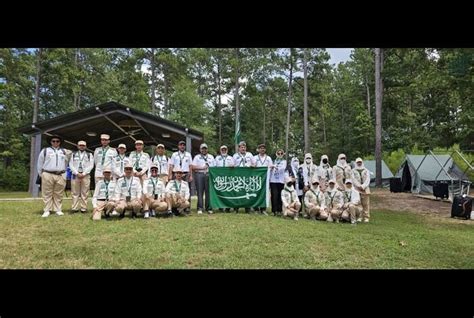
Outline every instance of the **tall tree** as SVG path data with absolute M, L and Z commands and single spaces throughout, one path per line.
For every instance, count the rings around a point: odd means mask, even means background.
M 382 112 L 383 86 L 383 82 L 381 74 L 383 66 L 383 49 L 379 48 L 375 48 L 375 65 L 376 105 L 376 116 L 375 139 L 375 149 L 376 171 L 376 186 L 381 188 L 382 184 L 382 167 L 381 163 L 382 159 Z
M 37 122 L 38 118 L 39 103 L 40 97 L 41 75 L 42 52 L 43 48 L 39 48 L 37 51 L 36 75 L 35 92 L 32 122 L 34 124 Z M 35 158 L 36 150 L 36 137 L 32 136 L 31 140 L 30 153 L 30 169 L 34 167 L 34 163 L 37 158 Z M 33 188 L 35 185 L 35 181 L 34 174 L 30 174 L 29 185 L 28 189 L 29 193 L 33 193 Z

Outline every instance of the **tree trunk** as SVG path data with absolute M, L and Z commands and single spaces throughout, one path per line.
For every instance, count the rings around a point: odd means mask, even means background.
M 222 112 L 221 93 L 221 78 L 220 71 L 221 73 L 220 63 L 220 59 L 217 64 L 217 77 L 218 93 L 217 91 L 218 99 L 218 113 L 219 133 L 219 146 L 223 145 L 222 144 Z
M 285 152 L 286 160 L 288 160 L 288 154 L 289 138 L 290 118 L 291 111 L 292 93 L 293 68 L 293 49 L 290 49 L 290 71 L 288 87 L 288 103 L 287 114 L 286 127 L 285 148 Z
M 263 144 L 267 143 L 266 142 L 266 107 L 267 99 L 265 99 L 265 103 L 264 101 L 262 109 L 263 113 Z
M 34 102 L 33 115 L 32 121 L 34 125 L 38 121 L 39 105 L 39 100 L 41 80 L 41 65 L 43 49 L 39 48 L 37 53 L 36 74 L 35 98 Z M 30 155 L 30 169 L 34 169 L 32 168 L 35 167 L 35 162 L 38 158 L 35 158 L 36 148 L 36 137 L 32 136 L 31 140 Z M 29 193 L 33 193 L 33 187 L 36 186 L 36 182 L 35 177 L 36 173 L 30 173 L 29 186 Z
M 238 150 L 238 144 L 240 137 L 240 111 L 239 90 L 239 70 L 238 65 L 236 65 L 235 76 L 235 89 L 234 96 L 236 112 L 236 118 L 235 139 L 235 151 L 237 154 Z M 239 56 L 239 50 L 238 47 L 235 51 L 236 57 L 238 62 Z
M 151 47 L 151 53 L 150 51 L 151 57 L 150 56 L 151 72 L 151 110 L 153 114 L 157 115 L 158 113 L 155 102 L 156 79 L 155 76 L 155 49 Z
M 75 111 L 79 110 L 79 92 L 75 89 L 73 93 L 74 95 L 74 99 L 73 103 Z M 78 48 L 76 48 L 74 54 L 74 65 L 76 72 L 79 68 L 79 55 L 80 53 Z M 78 80 L 80 79 L 76 78 L 74 80 L 76 83 L 80 81 Z M 76 87 L 77 88 L 79 85 Z
M 310 151 L 309 129 L 308 124 L 308 89 L 307 68 L 307 49 L 304 49 L 303 63 L 304 75 L 304 149 L 305 153 L 309 153 Z
M 163 78 L 164 86 L 163 97 L 164 113 L 167 115 L 169 115 L 170 111 L 169 113 L 168 96 L 168 84 L 169 86 L 168 80 L 167 67 L 168 66 L 164 65 L 163 72 Z
M 382 145 L 381 140 L 382 124 L 381 120 L 382 116 L 382 109 L 383 87 L 383 83 L 381 75 L 383 60 L 383 51 L 379 48 L 375 48 L 375 79 L 376 107 L 375 112 L 376 110 L 375 144 L 376 142 L 375 149 L 376 171 L 376 186 L 381 188 L 382 184 L 382 167 L 381 163 L 382 157 Z
M 370 92 L 368 80 L 368 76 L 366 73 L 366 81 L 365 81 L 367 96 L 367 107 L 369 119 L 371 117 L 370 102 Z

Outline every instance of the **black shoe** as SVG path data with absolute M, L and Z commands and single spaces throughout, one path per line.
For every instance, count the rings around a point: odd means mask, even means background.
M 137 214 L 134 212 L 133 211 L 131 216 L 133 220 L 134 219 L 137 217 Z
M 125 212 L 121 213 L 120 212 L 119 219 L 123 219 L 125 216 Z

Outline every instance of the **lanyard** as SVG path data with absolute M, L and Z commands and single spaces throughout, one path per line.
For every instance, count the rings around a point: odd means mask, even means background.
M 180 151 L 178 151 L 178 155 L 180 162 L 180 166 L 182 169 L 182 162 L 186 155 L 185 151 L 183 155 L 181 158 Z
M 50 148 L 54 151 L 56 159 L 56 168 L 58 165 L 58 153 L 56 149 L 52 147 Z
M 226 161 L 227 155 L 225 157 L 221 155 L 221 157 L 223 161 L 223 167 L 227 166 L 226 165 Z
M 79 165 L 79 169 L 83 169 L 83 167 L 82 163 L 85 156 L 86 155 L 85 152 L 82 152 L 82 158 L 81 155 L 81 151 L 79 151 L 78 154 L 79 160 L 80 158 Z
M 241 159 L 241 162 L 240 160 L 239 166 L 245 166 L 245 158 L 246 156 L 241 154 L 240 152 L 239 155 Z
M 158 158 L 159 168 L 159 174 L 161 174 L 162 168 L 162 164 L 165 163 L 166 163 L 166 156 L 161 156 L 157 155 L 156 157 Z M 164 157 L 164 161 L 163 159 Z
M 331 192 L 329 192 L 329 196 L 331 200 L 330 202 L 331 208 L 333 206 L 332 202 L 333 203 L 334 196 L 335 198 L 336 191 L 333 191 L 333 195 L 331 197 Z
M 263 163 L 260 159 L 260 155 L 256 156 L 258 157 L 258 162 L 262 165 L 266 162 L 267 158 L 266 154 L 263 161 Z
M 101 162 L 101 166 L 103 167 L 105 160 L 105 156 L 109 148 L 109 146 L 105 147 L 106 148 L 102 147 L 102 148 L 101 157 L 102 155 Z
M 125 170 L 122 169 L 125 167 L 123 167 L 125 156 L 124 154 L 123 158 L 119 153 L 118 157 L 120 158 L 121 166 L 120 171 L 121 173 Z

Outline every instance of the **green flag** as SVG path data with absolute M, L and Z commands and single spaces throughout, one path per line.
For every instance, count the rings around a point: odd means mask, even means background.
M 212 208 L 227 208 L 250 207 L 267 207 L 269 202 L 269 180 L 267 167 L 251 168 L 244 167 L 240 168 L 216 167 L 211 167 L 209 170 L 209 182 L 210 204 Z

